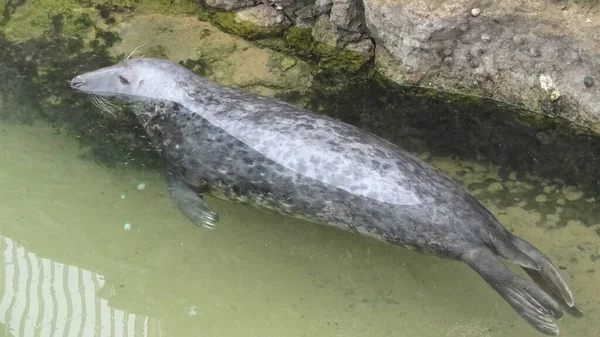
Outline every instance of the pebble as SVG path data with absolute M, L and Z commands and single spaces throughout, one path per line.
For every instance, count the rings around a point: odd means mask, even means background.
M 487 43 L 491 41 L 491 36 L 489 34 L 485 33 L 481 35 L 481 40 L 485 43 Z
M 474 17 L 476 17 L 480 15 L 481 13 L 481 9 L 476 7 L 476 8 L 471 9 L 471 15 Z
M 131 230 L 132 226 L 130 223 L 126 223 L 124 226 L 124 229 L 128 231 Z
M 187 312 L 188 316 L 193 316 L 197 315 L 197 313 L 196 306 L 192 306 L 187 309 Z
M 585 86 L 588 87 L 588 88 L 593 86 L 594 84 L 594 79 L 590 76 L 586 76 L 583 81 Z
M 524 43 L 525 42 L 523 37 L 518 35 L 514 35 L 512 39 L 515 44 L 520 45 Z
M 533 47 L 529 48 L 529 55 L 533 57 L 537 57 L 541 56 L 541 50 L 537 47 Z
M 141 190 L 145 189 L 146 186 L 145 183 L 139 183 L 141 184 L 137 185 L 137 189 L 141 191 Z

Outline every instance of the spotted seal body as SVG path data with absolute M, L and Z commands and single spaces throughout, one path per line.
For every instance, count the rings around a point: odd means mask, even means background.
M 396 145 L 348 124 L 278 101 L 220 85 L 202 78 L 174 63 L 160 59 L 136 59 L 74 77 L 71 84 L 78 91 L 104 97 L 116 96 L 132 102 L 136 113 L 164 160 L 168 188 L 179 209 L 198 225 L 212 228 L 218 221 L 218 216 L 202 198 L 205 193 L 318 223 L 360 233 L 393 244 L 415 249 L 441 257 L 462 260 L 473 268 L 531 325 L 545 334 L 558 335 L 558 328 L 553 319 L 562 317 L 561 307 L 579 317 L 570 288 L 548 258 L 527 242 L 506 231 L 493 215 L 449 178 Z M 521 266 L 533 279 L 537 285 L 518 276 L 501 263 L 500 256 Z

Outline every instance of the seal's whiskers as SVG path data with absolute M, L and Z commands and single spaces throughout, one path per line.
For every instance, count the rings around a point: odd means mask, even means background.
M 142 44 L 133 49 L 128 56 L 123 59 L 123 61 L 127 61 L 128 60 L 134 55 L 137 50 L 145 45 L 146 44 Z M 144 55 L 141 56 L 135 59 L 138 59 L 144 57 Z
M 117 114 L 115 113 L 118 108 L 116 105 L 109 101 L 105 98 L 100 96 L 90 96 L 90 99 L 93 105 L 103 112 L 107 114 L 112 118 L 116 119 L 117 118 Z

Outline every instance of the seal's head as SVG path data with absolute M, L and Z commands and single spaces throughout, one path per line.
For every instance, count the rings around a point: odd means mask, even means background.
M 118 97 L 128 101 L 145 100 L 159 100 L 179 102 L 182 98 L 181 84 L 189 75 L 189 71 L 180 65 L 164 59 L 146 58 L 130 59 L 114 65 L 79 75 L 73 78 L 70 83 L 72 88 L 78 91 L 98 97 Z

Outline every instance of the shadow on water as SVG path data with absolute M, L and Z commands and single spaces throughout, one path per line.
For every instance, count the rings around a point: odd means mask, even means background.
M 49 290 L 54 304 L 64 299 L 68 309 L 64 317 L 75 317 L 86 302 L 93 298 L 99 311 L 111 309 L 111 329 L 121 325 L 122 316 L 133 314 L 153 322 L 147 336 L 501 336 L 539 336 L 508 307 L 475 273 L 462 263 L 442 260 L 382 244 L 364 237 L 216 200 L 210 200 L 223 219 L 214 231 L 197 230 L 173 207 L 159 172 L 126 168 L 109 168 L 79 157 L 86 151 L 73 140 L 42 124 L 23 126 L 0 124 L 0 205 L 0 234 L 3 238 L 2 295 L 5 335 L 19 337 L 32 329 L 43 329 L 52 310 L 55 324 L 59 306 L 49 307 L 45 302 Z M 600 224 L 582 222 L 593 221 L 590 210 L 596 200 L 586 200 L 578 190 L 533 177 L 520 181 L 498 177 L 498 168 L 423 156 L 475 193 L 508 228 L 538 246 L 563 269 L 586 316 L 578 321 L 566 316 L 560 323 L 562 336 L 594 336 L 599 322 L 598 286 L 600 257 Z M 77 273 L 79 288 L 67 286 L 71 269 Z M 56 278 L 58 266 L 47 273 L 46 265 L 63 265 L 63 282 Z M 104 285 L 86 286 L 97 274 L 104 276 Z M 566 214 L 579 214 L 586 220 L 570 220 Z M 24 262 L 9 266 L 7 258 Z M 8 293 L 25 294 L 6 300 Z M 101 315 L 95 326 L 105 327 Z

